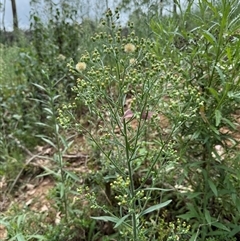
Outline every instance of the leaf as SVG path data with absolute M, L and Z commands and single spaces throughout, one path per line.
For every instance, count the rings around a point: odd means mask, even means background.
M 189 193 L 187 197 L 189 199 L 195 198 L 196 197 L 200 195 L 201 194 L 203 193 L 201 192 L 196 192 L 192 193 Z
M 218 222 L 214 222 L 213 224 L 212 222 L 212 226 L 214 226 L 220 229 L 230 232 L 230 230 L 223 224 Z
M 45 123 L 40 122 L 36 122 L 36 123 L 38 126 L 47 127 L 51 127 L 51 126 Z M 36 137 L 40 137 L 41 139 L 42 135 L 36 135 Z
M 60 174 L 58 172 L 54 172 L 54 171 L 45 166 L 42 166 L 42 169 L 43 167 L 46 172 L 41 174 L 37 175 L 37 177 L 42 177 L 50 175 L 54 175 L 56 178 L 60 178 Z
M 240 226 L 236 226 L 229 234 L 229 237 L 232 237 L 238 233 L 240 233 Z
M 46 92 L 46 89 L 42 86 L 38 84 L 34 83 L 32 83 L 34 86 L 43 91 Z
M 196 130 L 193 134 L 191 138 L 192 140 L 196 140 L 199 136 L 201 133 L 201 131 L 200 130 Z M 201 114 L 201 113 L 200 112 L 200 114 Z
M 187 213 L 180 215 L 176 216 L 185 220 L 188 220 L 192 218 L 196 218 L 199 216 L 192 212 L 187 212 Z
M 205 30 L 203 30 L 203 35 L 205 38 L 206 39 L 213 45 L 217 44 L 216 43 L 216 39 L 209 31 Z
M 57 95 L 53 97 L 53 101 L 56 101 L 59 97 L 60 99 L 61 95 Z
M 220 134 L 219 131 L 213 126 L 211 125 L 209 126 L 212 131 L 216 134 L 219 135 Z
M 8 227 L 9 225 L 9 223 L 2 220 L 0 220 L 0 225 L 2 225 Z
M 131 215 L 129 214 L 126 215 L 120 219 L 119 220 L 114 227 L 115 228 L 116 228 L 122 224 L 125 220 L 127 218 Z
M 225 81 L 225 77 L 222 70 L 220 66 L 215 66 L 215 70 L 216 69 L 218 74 L 220 78 L 223 82 Z
M 229 98 L 234 99 L 238 99 L 236 100 L 240 99 L 240 92 L 235 92 L 229 91 L 227 94 Z
M 193 234 L 189 241 L 196 241 L 198 236 L 198 232 L 194 234 Z
M 52 110 L 48 108 L 44 108 L 44 110 L 50 114 L 52 117 L 53 113 Z
M 216 229 L 218 230 L 210 231 L 208 234 L 209 237 L 216 236 L 214 237 L 218 236 L 219 237 L 220 236 L 227 237 L 225 236 L 229 237 L 227 236 L 228 232 L 221 229 Z
M 207 209 L 204 211 L 204 215 L 207 222 L 209 225 L 211 222 L 211 216 L 208 210 Z
M 57 148 L 54 143 L 50 140 L 44 137 L 41 137 L 41 139 L 56 149 L 57 149 Z
M 231 49 L 232 48 L 228 47 L 226 48 L 226 52 L 228 60 L 232 60 L 232 54 Z
M 170 189 L 156 188 L 146 188 L 143 190 L 152 191 L 157 191 L 155 190 L 160 191 L 172 191 L 176 189 Z
M 190 204 L 191 205 L 187 205 L 189 210 L 187 213 L 180 215 L 176 216 L 182 218 L 186 220 L 188 220 L 192 218 L 195 218 L 200 219 L 200 216 L 197 211 L 195 206 Z
M 222 116 L 220 111 L 219 110 L 215 110 L 215 118 L 216 126 L 220 126 L 219 125 L 221 121 Z
M 21 234 L 23 233 L 18 233 L 18 234 L 14 236 L 14 237 L 9 240 L 10 241 L 17 241 L 15 240 L 20 241 L 26 241 L 23 235 Z
M 78 181 L 80 180 L 78 176 L 73 173 L 66 170 L 65 169 L 65 173 L 67 173 L 69 177 L 70 176 L 73 180 Z
M 229 125 L 229 126 L 235 130 L 236 129 L 236 125 L 231 121 L 226 118 L 222 118 L 223 122 L 224 122 Z
M 59 183 L 58 188 L 59 186 L 60 191 L 59 189 L 60 193 L 60 199 L 62 199 L 64 197 L 65 193 L 65 185 L 63 183 Z
M 208 183 L 215 196 L 218 196 L 218 192 L 216 187 L 214 183 L 213 184 L 212 180 L 208 179 Z
M 12 117 L 17 120 L 19 120 L 23 117 L 20 115 L 16 114 L 15 113 Z
M 118 223 L 118 222 L 120 219 L 116 217 L 110 216 L 100 216 L 98 217 L 90 217 L 93 219 L 97 220 L 101 220 L 107 222 L 109 221 L 114 223 Z
M 219 103 L 220 99 L 218 95 L 218 92 L 214 89 L 211 87 L 208 88 L 209 91 Z
M 171 200 L 170 200 L 166 201 L 166 202 L 155 205 L 152 206 L 143 211 L 140 215 L 141 216 L 145 215 L 146 214 L 162 208 L 166 206 L 173 201 Z
M 32 235 L 28 238 L 39 240 L 47 240 L 44 236 L 40 235 Z

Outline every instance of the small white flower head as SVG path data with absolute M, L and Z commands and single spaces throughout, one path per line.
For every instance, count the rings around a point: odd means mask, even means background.
M 136 50 L 136 46 L 130 43 L 129 43 L 124 46 L 124 51 L 127 53 L 131 53 L 135 51 Z
M 135 58 L 131 58 L 129 61 L 130 64 L 132 65 L 136 63 L 137 62 Z
M 76 70 L 80 72 L 86 69 L 86 63 L 84 62 L 78 62 L 76 66 Z
M 63 61 L 66 59 L 66 56 L 62 55 L 64 54 L 59 54 L 58 59 L 58 60 Z

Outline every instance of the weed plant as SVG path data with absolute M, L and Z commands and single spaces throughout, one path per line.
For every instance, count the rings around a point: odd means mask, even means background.
M 191 1 L 186 11 L 181 11 L 180 21 L 172 21 L 166 26 L 160 22 L 152 21 L 152 27 L 158 39 L 155 43 L 150 40 L 140 39 L 132 31 L 127 38 L 121 38 L 121 28 L 113 21 L 114 15 L 111 11 L 107 12 L 107 21 L 110 34 L 99 33 L 93 40 L 105 42 L 101 47 L 97 46 L 93 52 L 84 54 L 76 65 L 70 64 L 70 70 L 79 72 L 77 84 L 73 89 L 77 96 L 76 100 L 84 103 L 88 108 L 88 128 L 77 120 L 75 128 L 79 129 L 80 133 L 88 135 L 98 151 L 97 160 L 105 182 L 107 199 L 110 204 L 115 203 L 118 209 L 110 209 L 105 205 L 99 205 L 97 197 L 87 196 L 93 203 L 92 207 L 103 211 L 104 216 L 94 217 L 94 219 L 113 222 L 124 240 L 146 240 L 150 232 L 144 228 L 145 215 L 157 210 L 168 204 L 175 210 L 173 214 L 190 222 L 192 234 L 190 240 L 205 240 L 210 237 L 225 240 L 232 238 L 239 233 L 239 206 L 238 201 L 239 185 L 233 180 L 239 176 L 239 171 L 236 166 L 238 148 L 236 139 L 237 125 L 235 117 L 239 104 L 239 37 L 238 33 L 239 19 L 236 15 L 238 2 L 223 1 L 218 5 L 205 1 L 199 2 L 199 12 L 191 13 Z M 64 113 L 61 119 L 62 125 L 68 125 L 70 119 L 75 117 L 70 113 L 67 118 Z M 195 26 L 185 26 L 185 19 L 194 19 Z M 160 190 L 160 204 L 156 204 L 155 190 Z M 175 192 L 165 192 L 163 187 L 166 182 Z M 170 201 L 174 195 L 176 199 L 172 207 Z M 229 216 L 230 210 L 234 210 L 233 214 Z M 162 127 L 164 120 L 168 123 Z M 230 223 L 225 221 L 231 219 Z
M 0 101 L 0 123 L 1 129 L 0 136 L 1 174 L 6 176 L 10 183 L 15 176 L 17 171 L 22 167 L 22 160 L 25 153 L 24 147 L 28 148 L 36 144 L 30 134 L 34 133 L 33 129 L 30 130 L 30 123 L 32 123 L 36 120 L 31 112 L 31 108 L 27 108 L 29 101 L 28 85 L 26 83 L 24 75 L 16 74 L 15 69 L 17 62 L 20 49 L 17 45 L 9 46 L 1 44 L 0 51 Z
M 186 111 L 198 98 L 201 103 L 196 115 L 181 125 L 175 139 L 178 144 L 177 150 L 181 150 L 181 167 L 178 175 L 179 181 L 192 187 L 194 192 L 181 194 L 181 198 L 186 198 L 187 202 L 179 211 L 179 217 L 192 221 L 192 229 L 196 231 L 191 240 L 206 240 L 208 236 L 226 240 L 239 233 L 239 191 L 239 185 L 232 179 L 239 178 L 239 168 L 235 168 L 238 159 L 239 141 L 236 134 L 239 130 L 236 118 L 239 108 L 239 33 L 239 17 L 236 13 L 240 11 L 238 1 L 227 1 L 223 0 L 216 4 L 209 1 L 199 1 L 197 12 L 190 11 L 193 3 L 190 3 L 186 11 L 182 11 L 177 21 L 173 19 L 152 22 L 152 28 L 159 37 L 154 51 L 160 59 L 168 53 L 176 66 L 183 66 L 184 82 L 186 86 L 194 86 L 200 94 L 184 102 L 190 104 L 185 106 Z M 231 219 L 231 224 L 225 221 Z
M 145 223 L 149 215 L 154 212 L 159 213 L 159 210 L 168 205 L 172 200 L 165 197 L 165 192 L 174 190 L 174 186 L 168 190 L 164 185 L 165 175 L 171 175 L 171 170 L 180 159 L 174 138 L 173 138 L 184 123 L 196 115 L 201 103 L 199 98 L 184 112 L 187 101 L 183 102 L 185 95 L 187 100 L 199 95 L 198 90 L 191 86 L 185 86 L 183 82 L 183 69 L 174 66 L 170 59 L 159 61 L 152 51 L 154 44 L 150 39 L 137 38 L 133 30 L 126 38 L 121 36 L 121 27 L 115 21 L 118 15 L 118 10 L 114 13 L 109 10 L 106 14 L 109 29 L 107 33 L 99 33 L 92 39 L 100 42 L 92 53 L 86 52 L 77 64 L 69 63 L 70 72 L 78 73 L 77 85 L 72 89 L 76 94 L 75 104 L 64 106 L 59 112 L 60 116 L 59 120 L 62 126 L 74 128 L 88 137 L 98 154 L 96 158 L 98 173 L 101 179 L 101 185 L 105 185 L 105 195 L 106 201 L 100 200 L 98 196 L 86 193 L 86 197 L 91 204 L 92 209 L 96 209 L 101 216 L 92 217 L 93 219 L 114 223 L 114 227 L 119 233 L 123 240 L 148 240 L 150 232 Z M 77 101 L 84 103 L 89 110 L 87 116 L 88 128 L 84 121 L 78 120 L 74 114 Z M 151 240 L 157 240 L 156 233 L 152 233 Z M 131 29 L 134 25 L 128 24 Z M 84 190 L 78 190 L 84 194 Z

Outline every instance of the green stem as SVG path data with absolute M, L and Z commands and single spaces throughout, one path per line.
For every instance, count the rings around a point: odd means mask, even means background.
M 130 181 L 130 189 L 131 207 L 132 219 L 133 231 L 132 229 L 133 235 L 133 241 L 137 241 L 137 228 L 136 211 L 135 194 L 135 190 L 133 177 L 133 173 L 131 160 L 129 151 L 130 149 L 127 132 L 127 125 L 124 118 L 123 122 L 124 130 L 125 147 L 126 157 L 126 158 L 128 170 Z
M 63 200 L 65 212 L 65 220 L 68 224 L 68 211 L 67 200 L 66 189 L 64 173 L 64 168 L 63 170 L 64 165 L 63 164 L 62 155 L 60 143 L 58 130 L 57 126 L 57 122 L 55 125 L 55 128 L 56 140 L 57 144 L 58 160 L 60 169 L 61 181 L 64 187 L 63 190 Z
M 55 140 L 57 149 L 57 161 L 59 165 L 61 178 L 61 182 L 63 186 L 63 195 L 62 199 L 64 206 L 65 220 L 68 224 L 68 209 L 67 198 L 65 180 L 64 171 L 64 167 L 62 158 L 61 143 L 60 135 L 59 130 L 58 122 L 56 116 L 55 110 L 54 95 L 55 95 L 54 90 L 52 92 L 53 86 L 49 91 L 50 103 L 50 107 L 52 111 L 53 114 L 52 114 L 54 129 Z

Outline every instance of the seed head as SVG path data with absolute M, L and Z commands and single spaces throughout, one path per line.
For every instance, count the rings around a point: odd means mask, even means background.
M 134 45 L 130 43 L 126 44 L 124 47 L 124 51 L 127 53 L 131 53 L 135 51 L 136 49 L 135 45 Z
M 84 62 L 78 62 L 76 66 L 76 70 L 80 72 L 86 69 L 86 63 Z
M 135 58 L 131 58 L 129 61 L 130 64 L 135 64 L 136 63 L 136 59 Z
M 59 54 L 58 59 L 58 60 L 62 61 L 66 59 L 66 56 L 62 55 L 64 54 Z

